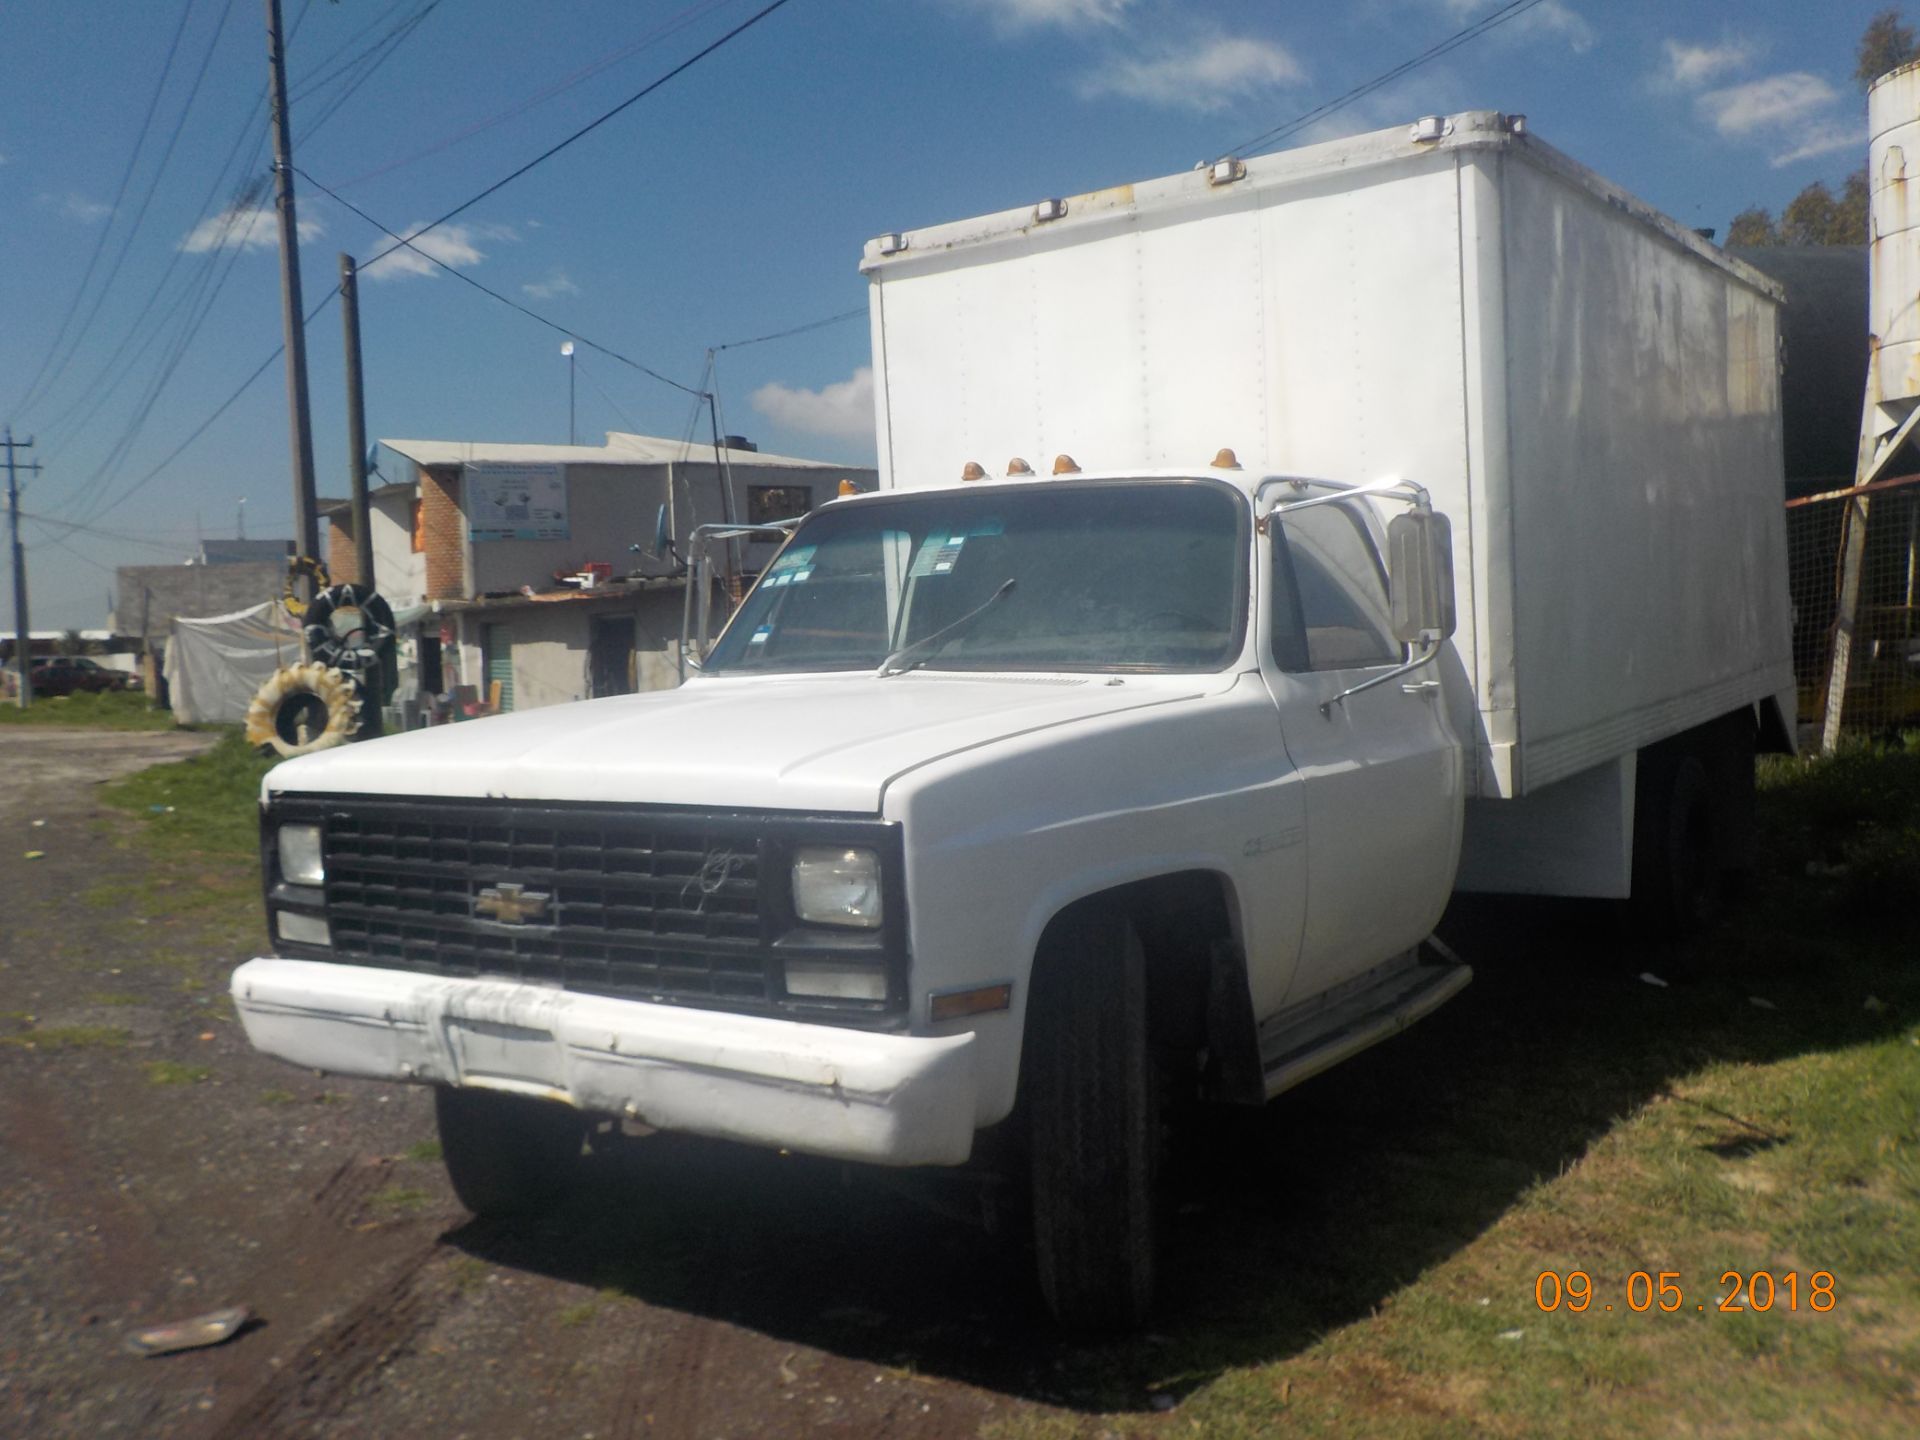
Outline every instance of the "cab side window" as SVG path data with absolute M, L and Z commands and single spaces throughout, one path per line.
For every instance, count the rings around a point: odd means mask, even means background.
M 1404 650 L 1393 637 L 1386 576 L 1377 551 L 1361 516 L 1345 504 L 1331 503 L 1276 516 L 1272 527 L 1274 659 L 1282 670 L 1300 672 L 1376 667 L 1402 663 Z

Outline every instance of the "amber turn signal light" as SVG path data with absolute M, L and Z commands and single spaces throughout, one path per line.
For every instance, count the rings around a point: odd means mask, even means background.
M 1002 983 L 974 989 L 930 996 L 930 1019 L 935 1022 L 947 1021 L 985 1013 L 1008 1010 L 1011 1003 L 1011 983 Z

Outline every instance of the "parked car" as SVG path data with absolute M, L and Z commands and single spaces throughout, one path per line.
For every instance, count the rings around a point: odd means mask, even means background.
M 58 656 L 35 662 L 29 671 L 34 696 L 45 698 L 65 696 L 80 692 L 118 691 L 128 687 L 131 677 L 102 665 L 87 656 Z

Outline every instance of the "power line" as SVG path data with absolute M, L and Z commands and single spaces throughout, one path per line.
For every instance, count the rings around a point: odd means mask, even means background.
M 362 271 L 402 248 L 410 249 L 479 291 L 562 334 L 574 333 L 444 264 L 413 243 L 419 237 L 458 216 L 602 126 L 787 4 L 789 0 L 772 0 L 754 14 L 611 109 L 422 228 L 403 238 L 297 168 L 297 174 L 394 239 L 394 243 L 361 266 Z M 151 482 L 216 422 L 284 352 L 284 344 L 274 349 L 217 408 L 189 433 L 171 452 L 108 502 L 92 511 L 86 519 L 95 521 L 118 507 Z M 697 396 L 702 394 L 616 351 L 585 338 L 573 336 L 585 345 L 684 393 Z M 303 318 L 303 326 L 310 323 L 338 293 L 337 286 Z
M 313 72 L 304 77 L 299 84 L 289 86 L 289 98 L 291 102 L 303 101 L 337 78 L 350 72 L 390 42 L 395 35 L 419 19 L 418 15 L 401 19 L 368 46 L 336 65 L 336 61 L 363 38 L 410 4 L 417 4 L 420 0 L 397 0 L 383 14 L 367 24 L 316 64 Z M 429 0 L 428 9 L 438 0 Z
M 716 351 L 735 349 L 790 337 L 835 325 L 869 313 L 867 307 L 863 306 L 776 332 L 747 339 L 722 344 L 714 347 Z
M 117 508 L 160 474 L 225 413 L 282 355 L 285 345 L 275 347 L 224 401 L 174 448 L 169 454 L 130 485 L 115 499 L 94 511 L 86 518 L 90 521 L 96 520 Z M 338 294 L 337 284 L 315 307 L 308 311 L 302 322 L 303 326 L 308 325 L 327 307 Z
M 314 71 L 322 71 L 364 38 L 414 0 L 394 0 L 393 4 L 378 16 L 368 22 L 315 63 Z M 296 101 L 303 98 L 320 83 L 318 79 L 308 78 L 292 87 L 291 98 Z M 296 38 L 306 15 L 306 9 L 304 5 L 287 38 L 288 46 Z
M 161 72 L 136 135 L 132 150 L 110 207 L 109 216 L 101 231 L 78 286 L 56 331 L 54 343 L 49 346 L 40 368 L 35 374 L 15 410 L 22 408 L 37 395 L 40 382 L 60 345 L 60 340 L 77 311 L 105 245 L 108 234 L 131 180 L 193 7 L 194 0 L 186 0 L 164 60 Z
M 410 155 L 390 162 L 340 183 L 339 188 L 346 189 L 415 163 L 466 141 L 534 109 L 623 61 L 697 22 L 705 13 L 738 2 L 734 0 L 702 0 L 628 45 L 610 55 L 539 91 L 527 99 L 492 116 L 472 124 Z
M 358 70 L 304 129 L 302 138 L 311 139 L 347 103 L 398 50 L 439 4 L 441 0 L 427 0 L 422 8 L 402 22 L 355 61 Z
M 364 274 L 380 259 L 404 248 L 478 291 L 558 333 L 643 373 L 657 381 L 689 395 L 699 396 L 702 392 L 672 379 L 656 370 L 549 318 L 483 284 L 414 243 L 424 230 L 402 235 L 343 197 L 296 165 L 295 173 L 316 189 L 397 242 L 358 268 Z
M 772 0 L 769 4 L 631 96 L 510 173 L 372 258 L 362 268 L 370 267 L 396 250 L 451 220 L 566 149 L 721 48 L 786 4 L 790 0 Z
M 1513 0 L 1507 4 L 1407 60 L 1341 95 L 1255 137 L 1220 153 L 1217 159 L 1246 154 L 1264 148 L 1337 111 L 1413 71 L 1535 8 L 1544 0 Z

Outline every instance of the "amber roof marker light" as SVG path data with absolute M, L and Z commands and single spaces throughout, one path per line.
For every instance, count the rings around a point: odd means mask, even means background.
M 1056 456 L 1053 463 L 1052 472 L 1055 476 L 1081 473 L 1081 468 L 1070 455 L 1063 453 Z
M 1024 458 L 1016 456 L 1010 459 L 1006 468 L 1006 475 L 1010 477 L 1031 477 L 1035 473 L 1030 465 Z
M 1220 469 L 1238 470 L 1242 468 L 1234 449 L 1223 447 L 1217 451 L 1211 463 L 1211 468 Z
M 985 479 L 987 473 L 979 463 L 969 460 L 963 467 L 960 478 L 964 482 L 970 482 Z

